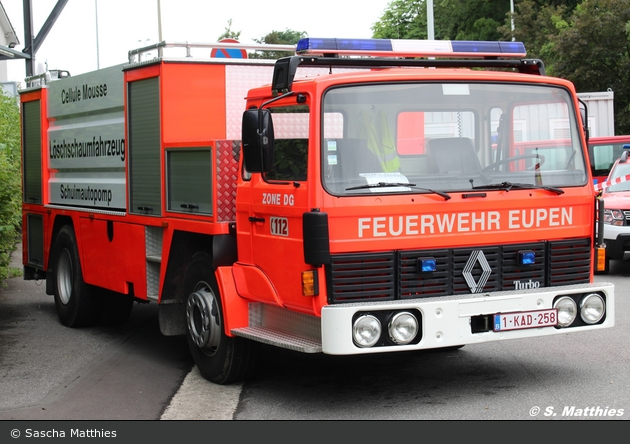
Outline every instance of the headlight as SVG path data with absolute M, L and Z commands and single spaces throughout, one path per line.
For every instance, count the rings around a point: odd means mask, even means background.
M 605 304 L 603 298 L 599 295 L 594 293 L 586 296 L 580 301 L 580 314 L 583 321 L 588 324 L 595 324 L 601 320 L 605 312 Z
M 389 323 L 388 329 L 389 335 L 392 341 L 397 344 L 407 344 L 415 338 L 418 331 L 418 322 L 415 316 L 408 312 L 399 312 L 392 317 Z
M 554 304 L 554 308 L 558 309 L 558 326 L 563 327 L 567 327 L 573 323 L 577 315 L 577 306 L 575 302 L 572 298 L 567 296 L 559 298 Z
M 376 317 L 369 315 L 364 315 L 356 319 L 353 326 L 353 336 L 355 344 L 360 347 L 370 347 L 376 344 L 380 337 L 381 333 L 381 323 Z
M 609 209 L 604 209 L 604 223 L 612 225 L 623 226 L 625 218 L 624 214 L 621 210 Z

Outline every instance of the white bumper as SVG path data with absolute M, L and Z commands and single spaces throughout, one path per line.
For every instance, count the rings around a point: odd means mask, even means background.
M 438 348 L 493 341 L 543 336 L 614 327 L 614 285 L 607 283 L 594 283 L 560 287 L 550 287 L 542 289 L 489 293 L 474 295 L 456 296 L 367 303 L 360 303 L 333 305 L 323 307 L 321 316 L 322 350 L 326 354 L 341 355 L 372 353 Z M 471 333 L 471 316 L 490 315 L 501 313 L 522 312 L 552 308 L 553 300 L 560 295 L 586 294 L 598 291 L 606 297 L 606 318 L 602 324 L 564 328 L 546 327 L 494 332 Z M 386 310 L 411 310 L 416 309 L 422 314 L 421 327 L 422 338 L 418 344 L 361 348 L 356 346 L 352 339 L 352 317 L 359 312 Z

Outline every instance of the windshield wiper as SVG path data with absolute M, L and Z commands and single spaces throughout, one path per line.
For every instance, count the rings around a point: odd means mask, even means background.
M 444 200 L 448 200 L 452 197 L 446 193 L 426 188 L 416 187 L 416 184 L 408 183 L 402 183 L 394 182 L 396 183 L 382 182 L 372 184 L 365 184 L 357 186 L 346 188 L 346 191 L 353 190 L 375 188 L 384 187 L 382 188 L 391 187 L 403 187 L 412 188 L 416 190 L 426 191 L 427 193 L 431 193 L 436 194 L 444 198 Z
M 508 192 L 512 189 L 540 189 L 552 192 L 559 195 L 564 194 L 564 190 L 555 187 L 547 186 L 541 186 L 532 184 L 518 183 L 513 183 L 505 181 L 500 183 L 484 185 L 474 186 L 473 185 L 472 189 L 496 189 L 503 190 Z

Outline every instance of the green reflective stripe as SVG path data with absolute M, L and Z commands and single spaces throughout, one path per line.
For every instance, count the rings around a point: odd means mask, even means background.
M 382 110 L 379 114 L 380 125 L 379 126 L 380 131 L 376 128 L 372 121 L 372 117 L 370 112 L 366 110 L 361 114 L 362 128 L 360 137 L 366 139 L 368 147 L 378 158 L 384 171 L 389 172 L 398 171 L 400 167 L 399 159 L 397 156 L 395 143 L 388 124 L 385 113 Z

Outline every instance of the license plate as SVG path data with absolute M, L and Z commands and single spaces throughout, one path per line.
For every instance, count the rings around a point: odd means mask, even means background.
M 544 327 L 555 326 L 557 325 L 557 308 L 543 310 L 511 313 L 494 314 L 494 325 L 493 329 L 495 332 L 502 331 L 524 329 Z

